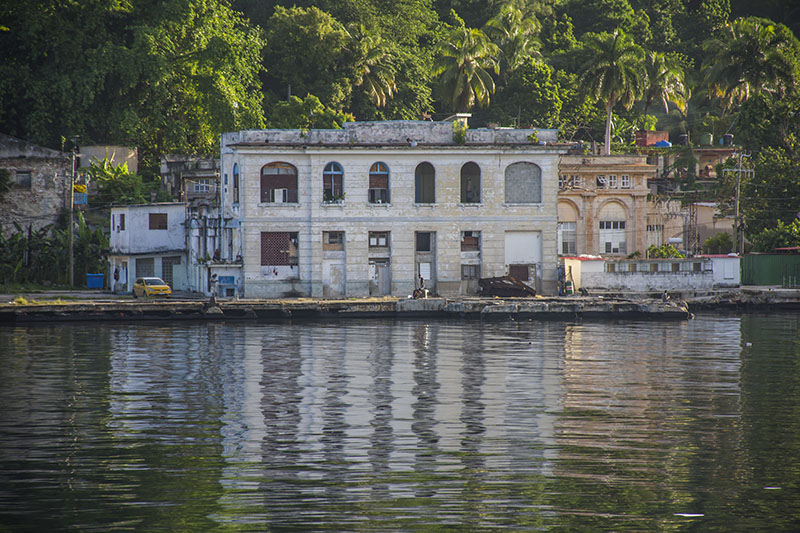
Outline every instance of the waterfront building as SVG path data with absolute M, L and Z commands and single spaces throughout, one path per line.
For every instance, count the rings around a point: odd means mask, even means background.
M 581 254 L 623 257 L 636 251 L 644 252 L 650 244 L 660 245 L 665 241 L 663 220 L 670 217 L 669 211 L 660 205 L 649 201 L 648 181 L 655 176 L 656 167 L 647 163 L 645 155 L 565 155 L 560 158 L 558 185 L 558 253 L 563 256 L 572 256 Z
M 224 228 L 221 250 L 222 259 L 242 258 L 241 277 L 245 297 L 309 296 L 340 297 L 379 295 L 409 296 L 422 278 L 430 293 L 448 296 L 476 293 L 478 279 L 509 274 L 548 294 L 556 293 L 556 246 L 558 157 L 567 152 L 567 146 L 557 144 L 556 130 L 506 129 L 467 129 L 467 114 L 440 121 L 347 122 L 342 130 L 249 130 L 223 134 L 221 142 L 222 212 Z
M 135 279 L 141 277 L 160 277 L 174 290 L 187 290 L 191 288 L 187 273 L 186 230 L 186 204 L 174 202 L 124 206 L 112 208 L 110 216 L 110 250 L 108 255 L 110 278 L 110 286 L 114 292 L 121 293 L 130 292 Z

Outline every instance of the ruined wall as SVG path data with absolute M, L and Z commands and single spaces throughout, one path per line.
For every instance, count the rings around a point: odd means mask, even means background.
M 37 146 L 22 140 L 0 134 L 0 168 L 10 172 L 11 188 L 0 201 L 0 231 L 6 236 L 16 231 L 15 222 L 25 230 L 35 231 L 48 225 L 56 223 L 59 216 L 68 206 L 69 187 L 71 182 L 72 162 L 71 154 L 60 152 Z

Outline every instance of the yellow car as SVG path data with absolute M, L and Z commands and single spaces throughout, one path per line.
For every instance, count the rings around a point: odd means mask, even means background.
M 162 279 L 155 277 L 145 277 L 141 278 L 138 278 L 133 285 L 133 297 L 136 298 L 142 296 L 146 298 L 152 296 L 163 296 L 168 297 L 172 295 L 171 288 Z

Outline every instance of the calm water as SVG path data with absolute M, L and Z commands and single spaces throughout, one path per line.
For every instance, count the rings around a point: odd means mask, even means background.
M 107 530 L 175 531 L 560 529 L 565 530 L 797 530 L 800 523 L 800 314 L 700 317 L 688 322 L 511 322 L 505 323 L 376 321 L 264 324 L 93 324 L 0 328 L 0 531 Z

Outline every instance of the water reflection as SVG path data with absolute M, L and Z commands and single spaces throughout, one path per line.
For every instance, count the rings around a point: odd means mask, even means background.
M 223 529 L 413 529 L 421 527 L 509 529 L 661 529 L 693 526 L 708 529 L 788 529 L 799 520 L 800 438 L 800 349 L 797 316 L 707 317 L 684 323 L 478 323 L 363 321 L 343 323 L 108 325 L 0 328 L 0 529 L 113 528 L 198 530 Z

